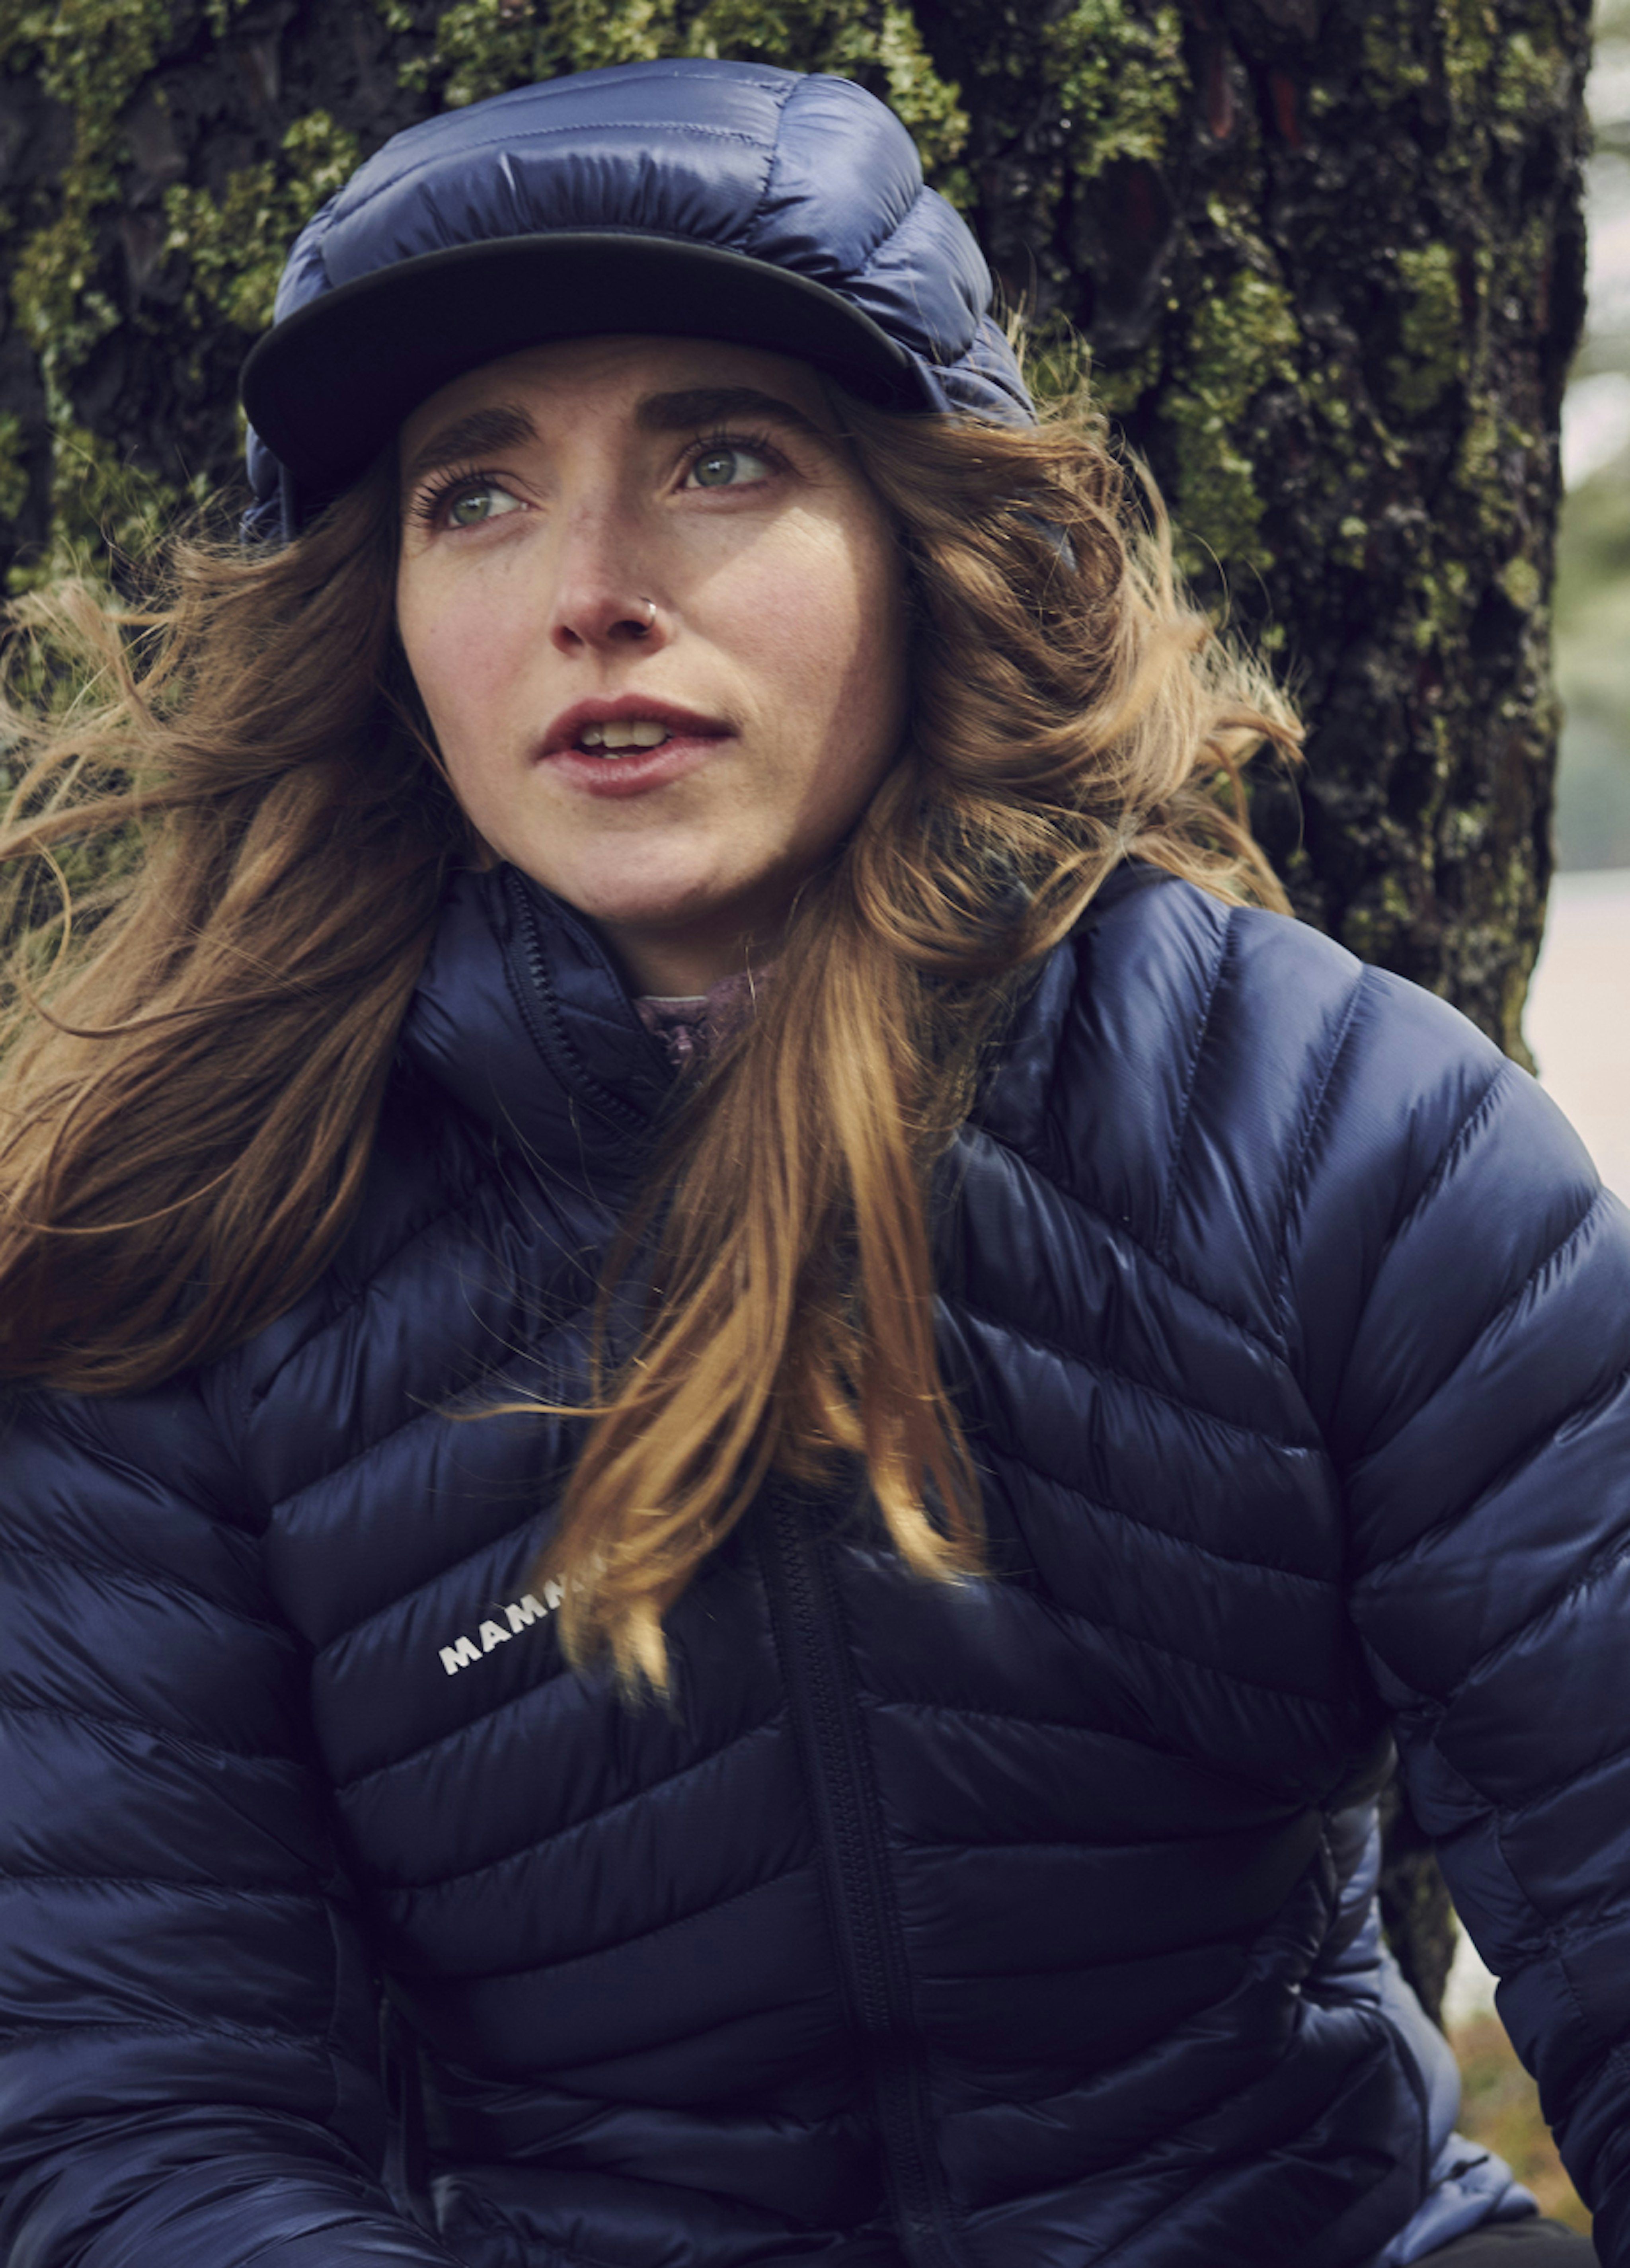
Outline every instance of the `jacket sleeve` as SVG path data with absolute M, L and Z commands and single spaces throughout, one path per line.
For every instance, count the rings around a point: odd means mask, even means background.
M 1500 1984 L 1499 2007 L 1581 2193 L 1594 2208 L 1600 2258 L 1630 2265 L 1630 1215 L 1601 1188 L 1582 1146 L 1539 1088 L 1437 1000 L 1368 970 L 1308 1148 L 1308 1174 L 1294 1205 L 1288 1290 L 1327 1436 L 1343 1468 L 1350 1522 L 1353 1615 L 1379 1692 L 1392 1712 L 1412 1804 L 1437 1845 L 1458 1911 Z
M 360 2263 L 445 2268 L 451 2256 L 399 2217 L 379 2181 L 386 2122 L 378 2075 L 376 1998 L 361 1935 L 330 1844 L 306 1722 L 301 1651 L 265 1597 L 255 1519 L 196 1395 L 181 1387 L 122 1403 L 22 1397 L 0 1420 L 0 2259 L 47 2268 L 360 2268 Z

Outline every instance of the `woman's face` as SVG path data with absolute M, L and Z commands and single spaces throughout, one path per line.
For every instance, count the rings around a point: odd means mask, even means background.
M 592 918 L 618 953 L 640 990 L 694 993 L 741 964 L 745 942 L 772 951 L 794 894 L 859 815 L 897 749 L 905 700 L 903 573 L 878 503 L 851 460 L 818 382 L 806 364 L 758 350 L 701 341 L 597 338 L 545 346 L 494 363 L 454 381 L 416 410 L 401 431 L 403 523 L 397 596 L 400 634 L 460 803 L 490 848 Z

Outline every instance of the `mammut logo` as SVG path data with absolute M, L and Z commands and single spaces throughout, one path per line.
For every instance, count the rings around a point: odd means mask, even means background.
M 447 1675 L 456 1675 L 461 1669 L 477 1661 L 519 1632 L 558 1608 L 564 1594 L 560 1584 L 552 1580 L 543 1584 L 542 1598 L 529 1592 L 502 1608 L 507 1628 L 495 1619 L 483 1620 L 479 1626 L 478 1640 L 461 1635 L 454 1644 L 439 1647 L 440 1660 Z

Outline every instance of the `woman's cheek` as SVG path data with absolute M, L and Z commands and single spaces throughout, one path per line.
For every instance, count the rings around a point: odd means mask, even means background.
M 451 754 L 450 744 L 488 734 L 498 721 L 492 712 L 506 672 L 507 644 L 490 609 L 460 593 L 437 604 L 432 598 L 418 604 L 402 624 L 404 648 L 420 694 L 446 754 Z

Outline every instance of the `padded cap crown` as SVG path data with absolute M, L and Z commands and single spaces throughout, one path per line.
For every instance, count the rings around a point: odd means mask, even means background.
M 302 231 L 282 277 L 273 328 L 251 352 L 242 378 L 255 504 L 245 525 L 251 535 L 285 535 L 360 475 L 412 408 L 454 378 L 498 357 L 552 339 L 613 333 L 712 337 L 799 356 L 877 402 L 1028 422 L 1034 414 L 1011 350 L 990 314 L 991 277 L 972 236 L 951 206 L 924 184 L 914 144 L 893 114 L 851 81 L 731 63 L 677 60 L 587 72 L 518 90 L 412 128 L 385 144 Z

